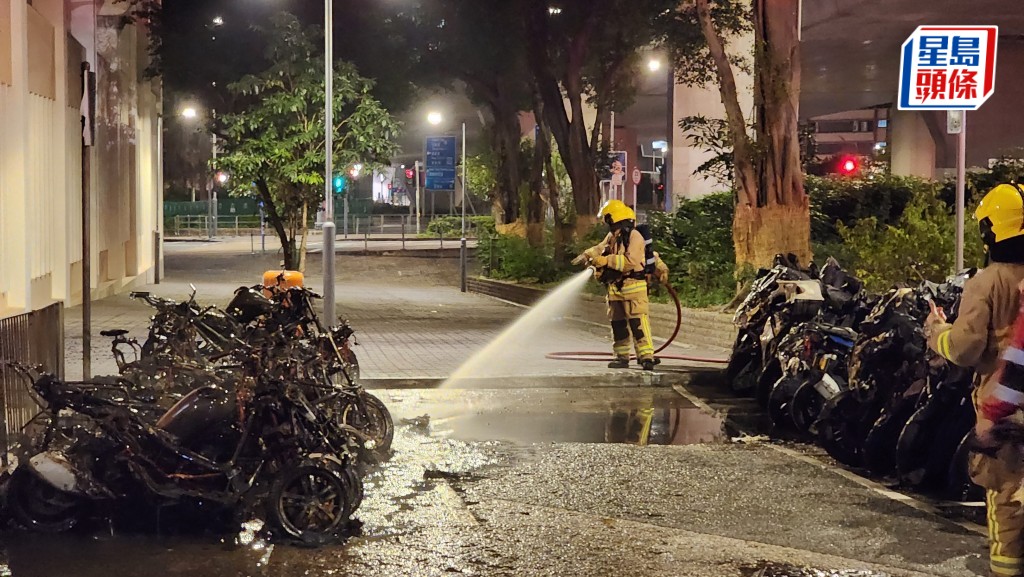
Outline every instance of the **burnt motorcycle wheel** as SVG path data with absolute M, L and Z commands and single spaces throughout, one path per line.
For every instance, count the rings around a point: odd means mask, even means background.
M 54 533 L 70 530 L 77 524 L 81 516 L 83 506 L 79 498 L 71 494 L 58 490 L 42 480 L 34 473 L 24 468 L 18 468 L 13 474 L 9 482 L 6 506 L 12 518 L 18 523 L 28 529 L 41 532 Z
M 943 497 L 954 501 L 971 502 L 983 501 L 985 497 L 985 492 L 983 488 L 977 485 L 970 479 L 969 470 L 969 463 L 971 451 L 971 445 L 974 439 L 974 431 L 969 431 L 960 442 L 953 456 L 947 475 L 947 481 Z
M 792 421 L 797 430 L 802 433 L 808 433 L 821 414 L 826 400 L 815 387 L 820 381 L 812 377 L 803 379 L 791 400 L 789 409 Z
M 285 470 L 273 481 L 268 502 L 268 513 L 273 524 L 288 536 L 304 543 L 319 544 L 334 538 L 344 530 L 354 510 L 353 492 L 347 477 L 340 471 L 322 464 L 306 464 Z
M 782 366 L 780 362 L 777 358 L 769 361 L 765 366 L 758 378 L 756 389 L 756 398 L 760 406 L 767 408 L 772 391 L 775 385 L 783 376 Z
M 778 380 L 772 390 L 768 403 L 768 412 L 774 427 L 781 429 L 790 429 L 794 426 L 790 414 L 789 405 L 792 401 L 794 395 L 801 384 L 801 378 L 787 375 Z
M 748 395 L 756 386 L 757 380 L 761 372 L 761 350 L 757 335 L 750 331 L 743 331 L 738 336 L 726 369 L 726 377 L 734 393 L 741 395 Z
M 818 432 L 818 442 L 831 457 L 844 464 L 851 466 L 861 466 L 861 459 L 862 439 L 859 433 L 861 420 L 864 412 L 862 405 L 851 391 L 845 391 L 826 402 L 815 426 Z
M 341 415 L 342 423 L 355 428 L 373 440 L 375 445 L 373 451 L 378 455 L 386 455 L 390 453 L 394 435 L 394 424 L 389 411 L 384 403 L 380 399 L 365 391 L 360 391 L 361 403 L 351 401 L 343 409 Z
M 875 476 L 884 477 L 892 474 L 895 470 L 897 444 L 900 434 L 915 411 L 914 399 L 906 399 L 889 408 L 875 421 L 868 434 L 865 441 L 862 455 L 865 467 Z

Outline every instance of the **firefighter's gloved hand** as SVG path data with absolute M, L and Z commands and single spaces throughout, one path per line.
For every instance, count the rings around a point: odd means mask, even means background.
M 594 267 L 601 268 L 608 266 L 608 259 L 605 255 L 597 254 L 590 257 L 591 263 Z
M 655 277 L 659 283 L 665 286 L 669 286 L 669 278 L 670 272 L 667 266 L 660 258 L 660 255 L 656 252 L 654 252 L 656 262 L 655 269 Z
M 572 265 L 577 266 L 585 264 L 589 262 L 590 257 L 585 253 L 579 255 L 574 259 L 571 262 Z

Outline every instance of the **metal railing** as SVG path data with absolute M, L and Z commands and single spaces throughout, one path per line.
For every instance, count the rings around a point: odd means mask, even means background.
M 260 217 L 256 215 L 230 215 L 214 217 L 207 215 L 177 215 L 167 221 L 166 236 L 195 236 L 199 237 L 220 236 L 243 236 L 260 233 Z M 418 229 L 416 217 L 405 215 L 350 215 L 347 220 L 342 215 L 335 218 L 336 230 L 339 237 L 351 236 L 360 237 L 367 235 L 407 236 L 413 238 L 419 233 L 426 233 L 431 222 L 450 215 L 439 215 L 432 217 L 421 217 Z M 472 226 L 467 233 L 469 237 L 476 238 Z M 321 228 L 322 222 L 310 223 L 317 229 Z M 266 234 L 273 235 L 273 230 L 267 225 Z
M 29 365 L 41 365 L 44 370 L 62 377 L 64 372 L 64 342 L 63 303 L 56 303 L 43 309 L 12 317 L 0 319 L 0 360 L 13 361 Z M 9 451 L 17 439 L 22 429 L 38 412 L 38 408 L 28 392 L 26 378 L 22 375 L 0 365 L 0 465 L 5 468 L 9 461 Z
M 260 230 L 260 217 L 256 215 L 230 215 L 214 217 L 207 215 L 178 215 L 173 217 L 170 228 L 166 233 L 173 236 L 243 236 Z

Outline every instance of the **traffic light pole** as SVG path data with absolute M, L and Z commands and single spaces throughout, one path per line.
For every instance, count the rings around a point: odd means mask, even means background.
M 336 227 L 334 221 L 333 167 L 333 0 L 325 0 L 325 176 L 324 180 L 325 192 L 325 212 L 323 226 L 323 269 L 324 325 L 332 328 L 336 323 L 335 305 L 335 245 Z

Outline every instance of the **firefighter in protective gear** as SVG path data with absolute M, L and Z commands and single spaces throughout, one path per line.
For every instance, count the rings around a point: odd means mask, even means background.
M 649 304 L 647 270 L 648 260 L 644 236 L 635 227 L 635 212 L 620 200 L 610 200 L 601 207 L 598 218 L 607 224 L 610 231 L 601 243 L 587 250 L 573 262 L 588 262 L 595 267 L 598 280 L 607 285 L 607 302 L 614 343 L 613 348 L 615 359 L 609 364 L 609 368 L 628 368 L 631 344 L 635 349 L 637 360 L 644 370 L 653 370 L 655 366 L 654 349 L 649 318 Z M 664 282 L 668 281 L 668 269 L 654 253 L 655 276 Z
M 974 398 L 978 419 L 975 431 L 981 444 L 989 442 L 988 432 L 993 424 L 983 408 L 989 398 L 1001 394 L 996 370 L 998 366 L 1000 353 L 1007 345 L 1019 307 L 1020 287 L 1024 281 L 1024 188 L 1014 184 L 1000 184 L 986 195 L 976 213 L 986 248 L 988 265 L 965 285 L 957 319 L 951 326 L 940 309 L 934 309 L 926 322 L 925 331 L 931 348 L 956 365 L 975 368 L 977 374 Z M 972 480 L 986 489 L 990 546 L 990 568 L 992 577 L 1024 577 L 1024 508 L 1013 498 L 1024 480 L 1021 465 L 1006 452 L 1000 451 L 993 454 L 971 454 L 970 470 Z

